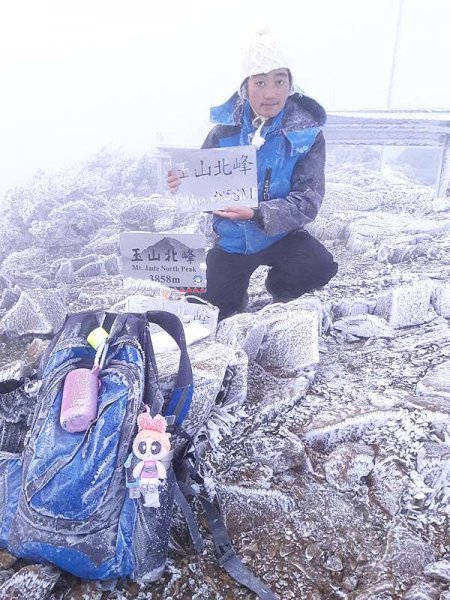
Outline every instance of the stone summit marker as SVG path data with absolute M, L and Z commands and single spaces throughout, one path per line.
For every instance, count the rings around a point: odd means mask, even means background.
M 205 238 L 198 234 L 157 234 L 139 231 L 137 232 L 121 232 L 120 239 L 123 277 L 148 280 L 187 291 L 196 289 L 203 292 L 206 287 Z
M 168 203 L 175 206 L 179 212 L 198 212 L 222 209 L 234 205 L 253 207 L 258 205 L 257 171 L 256 164 L 256 150 L 254 146 L 240 146 L 199 150 L 172 150 L 170 154 L 173 171 L 180 177 L 180 185 L 176 194 L 169 194 Z

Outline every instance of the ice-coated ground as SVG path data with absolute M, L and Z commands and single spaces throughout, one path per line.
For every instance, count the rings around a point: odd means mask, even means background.
M 248 311 L 221 324 L 216 341 L 203 342 L 190 348 L 198 383 L 196 416 L 207 417 L 200 439 L 208 488 L 217 492 L 237 554 L 283 599 L 416 600 L 450 599 L 450 198 L 433 199 L 432 188 L 386 180 L 378 173 L 348 163 L 330 172 L 324 208 L 310 230 L 326 244 L 339 262 L 339 273 L 328 286 L 293 303 L 272 306 L 264 288 L 264 268 L 253 275 Z M 3 250 L 0 278 L 3 290 L 0 306 L 1 378 L 30 371 L 42 349 L 40 340 L 57 327 L 65 310 L 114 305 L 127 295 L 121 288 L 117 257 L 119 229 L 139 227 L 146 218 L 149 228 L 158 231 L 194 231 L 203 226 L 203 219 L 172 214 L 156 200 L 146 201 L 124 194 L 111 205 L 98 179 L 87 190 L 68 178 L 28 191 L 2 221 Z M 125 581 L 108 591 L 61 574 L 56 584 L 55 570 L 38 566 L 25 567 L 7 554 L 0 554 L 0 600 L 18 597 L 13 590 L 27 589 L 27 599 L 173 599 L 224 600 L 254 597 L 216 566 L 210 541 L 202 557 L 191 550 L 183 523 L 177 518 L 165 579 L 146 588 Z M 161 366 L 161 379 L 169 382 L 176 360 L 166 355 Z M 42 209 L 46 192 L 54 205 Z M 84 216 L 77 229 L 74 224 L 80 209 Z

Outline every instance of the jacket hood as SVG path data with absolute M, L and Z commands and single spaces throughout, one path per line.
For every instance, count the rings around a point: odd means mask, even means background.
M 326 122 L 326 113 L 324 108 L 315 100 L 299 92 L 295 92 L 294 94 L 288 97 L 284 110 L 285 112 L 282 124 L 282 128 L 287 134 L 296 132 L 306 128 L 313 128 L 322 127 Z M 210 119 L 214 124 L 229 125 L 241 125 L 243 110 L 246 100 L 236 92 L 224 103 L 210 109 Z

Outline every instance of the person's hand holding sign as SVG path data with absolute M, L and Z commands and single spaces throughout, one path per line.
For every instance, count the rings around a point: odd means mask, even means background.
M 216 210 L 212 213 L 223 218 L 227 218 L 233 220 L 249 220 L 253 218 L 255 213 L 254 209 L 250 207 L 240 206 L 231 206 L 221 210 Z
M 173 170 L 169 170 L 167 174 L 167 186 L 169 190 L 172 194 L 176 193 L 180 184 L 180 177 Z

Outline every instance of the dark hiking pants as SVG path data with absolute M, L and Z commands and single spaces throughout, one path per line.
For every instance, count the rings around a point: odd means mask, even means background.
M 324 286 L 337 272 L 338 266 L 333 257 L 321 243 L 305 231 L 291 233 L 264 250 L 254 254 L 241 254 L 229 253 L 216 246 L 209 251 L 206 259 L 207 267 L 207 293 L 206 298 L 220 309 L 219 320 L 228 317 L 243 309 L 251 275 L 259 266 L 264 265 L 271 267 L 266 280 L 266 288 L 276 301 L 287 301 L 298 297 L 305 293 Z

